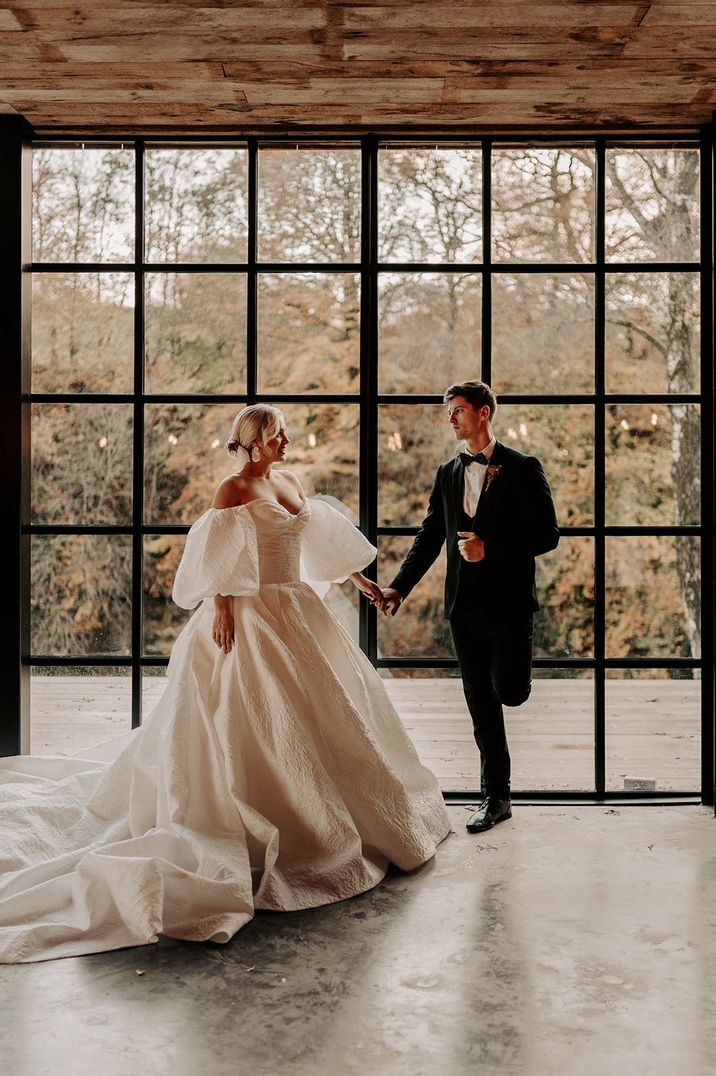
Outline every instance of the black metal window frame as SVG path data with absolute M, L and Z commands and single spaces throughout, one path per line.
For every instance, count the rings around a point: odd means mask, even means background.
M 25 137 L 25 153 L 31 146 L 64 147 L 78 144 L 133 147 L 135 152 L 135 261 L 118 263 L 24 263 L 23 268 L 24 329 L 28 330 L 29 277 L 43 273 L 131 272 L 135 277 L 133 393 L 129 394 L 31 393 L 29 381 L 29 351 L 25 343 L 23 362 L 23 445 L 29 444 L 29 405 L 36 403 L 121 403 L 133 406 L 133 502 L 131 523 L 124 526 L 42 526 L 30 524 L 28 494 L 22 496 L 23 584 L 29 583 L 29 542 L 31 535 L 129 535 L 132 543 L 131 654 L 59 656 L 30 653 L 27 623 L 29 594 L 24 593 L 22 666 L 29 673 L 29 666 L 129 666 L 132 680 L 132 728 L 140 725 L 142 669 L 167 664 L 168 658 L 143 654 L 143 577 L 144 537 L 149 534 L 184 534 L 188 526 L 144 524 L 144 412 L 146 404 L 291 403 L 344 403 L 359 404 L 359 486 L 361 530 L 375 543 L 380 536 L 414 535 L 418 528 L 378 525 L 378 410 L 385 404 L 442 404 L 441 396 L 428 394 L 403 395 L 378 393 L 378 289 L 381 272 L 468 272 L 482 279 L 482 379 L 491 380 L 492 279 L 495 274 L 554 273 L 593 274 L 595 301 L 595 392 L 576 394 L 500 394 L 500 403 L 568 405 L 584 403 L 594 407 L 594 525 L 562 527 L 562 535 L 591 537 L 594 542 L 594 656 L 590 658 L 535 658 L 536 668 L 593 670 L 594 690 L 594 789 L 564 793 L 538 789 L 520 792 L 520 798 L 593 800 L 624 799 L 624 794 L 605 789 L 606 704 L 605 681 L 609 669 L 699 669 L 702 683 L 702 777 L 700 790 L 629 794 L 633 800 L 681 800 L 699 795 L 702 803 L 714 803 L 714 690 L 713 541 L 713 513 L 712 148 L 710 128 L 697 137 L 678 139 L 669 136 L 567 137 L 529 133 L 499 137 L 436 135 L 313 137 L 305 134 L 268 138 L 170 137 L 63 137 L 50 140 Z M 144 275 L 151 272 L 244 273 L 247 281 L 247 391 L 243 395 L 146 394 L 144 387 Z M 269 394 L 257 392 L 257 301 L 260 272 L 357 273 L 361 281 L 360 386 L 359 394 Z M 481 148 L 483 175 L 483 256 L 480 262 L 437 264 L 378 261 L 378 156 L 381 146 L 456 145 Z M 594 148 L 596 160 L 595 260 L 588 263 L 495 263 L 491 257 L 491 150 L 502 145 Z M 359 146 L 362 160 L 361 257 L 356 263 L 274 262 L 258 261 L 258 163 L 261 146 Z M 246 147 L 248 166 L 248 251 L 245 263 L 152 263 L 144 261 L 144 162 L 147 147 L 202 148 Z M 608 536 L 691 536 L 701 538 L 703 602 L 701 658 L 609 659 L 605 653 L 605 549 Z M 605 416 L 608 405 L 698 403 L 702 412 L 702 520 L 700 526 L 610 527 L 605 523 Z M 605 387 L 605 280 L 608 273 L 698 271 L 701 279 L 701 392 L 697 394 L 607 394 Z M 661 146 L 701 147 L 701 256 L 698 262 L 662 263 L 605 261 L 605 155 L 609 146 L 655 148 Z M 377 668 L 455 668 L 455 658 L 378 656 L 376 612 L 360 597 L 360 644 Z M 28 452 L 23 453 L 24 487 L 29 485 Z M 27 251 L 29 222 L 23 222 L 23 244 Z M 463 798 L 478 794 L 474 790 L 445 795 Z M 25 190 L 23 203 L 27 214 L 30 200 Z

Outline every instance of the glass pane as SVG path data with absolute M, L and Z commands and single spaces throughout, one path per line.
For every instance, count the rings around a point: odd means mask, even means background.
M 589 405 L 502 404 L 498 403 L 494 424 L 495 437 L 508 446 L 540 459 L 551 487 L 560 525 L 587 525 L 593 523 L 593 461 L 594 423 L 593 408 Z M 464 446 L 462 441 L 455 442 L 443 405 L 398 404 L 379 406 L 379 525 L 418 525 L 424 516 L 437 465 L 451 458 Z
M 258 379 L 260 392 L 358 392 L 360 357 L 360 277 L 352 274 L 260 274 L 258 284 Z
M 701 782 L 700 759 L 701 681 L 693 678 L 695 670 L 679 670 L 680 677 L 686 673 L 688 678 L 671 679 L 665 670 L 627 670 L 609 670 L 605 687 L 606 699 L 606 777 L 608 790 L 623 791 L 698 791 Z
M 166 667 L 150 666 L 142 669 L 141 683 L 142 705 L 142 722 L 146 721 L 163 694 L 167 684 Z
M 38 148 L 33 151 L 33 201 L 32 252 L 33 262 L 113 262 L 134 260 L 135 155 L 133 149 L 82 147 L 78 145 L 62 149 Z
M 133 389 L 134 308 L 134 280 L 130 274 L 108 273 L 97 274 L 44 273 L 34 275 L 32 295 L 32 392 L 53 392 L 130 393 Z
M 594 788 L 594 725 L 593 708 L 594 686 L 591 672 L 586 670 L 535 669 L 531 697 L 522 707 L 505 710 L 515 790 L 589 790 Z M 435 773 L 443 790 L 472 790 L 480 787 L 480 763 L 458 669 L 381 669 L 386 689 L 423 763 Z M 408 610 L 406 605 L 396 620 Z
M 593 523 L 594 481 L 594 410 L 591 405 L 573 404 L 542 405 L 536 404 L 500 404 L 499 400 L 493 426 L 498 440 L 512 448 L 540 459 L 552 491 L 559 526 L 589 525 Z
M 593 656 L 594 632 L 594 540 L 588 537 L 563 537 L 556 550 L 537 558 L 537 591 L 541 609 L 535 616 L 534 656 L 553 658 Z
M 220 480 L 235 471 L 236 461 L 225 451 L 233 420 L 240 407 L 236 405 L 156 405 L 146 406 L 145 517 L 147 522 L 161 524 L 190 524 L 210 506 Z M 307 494 L 321 493 L 335 497 L 357 515 L 358 505 L 359 410 L 357 405 L 329 404 L 290 404 L 282 407 L 291 443 L 288 450 L 287 467 L 299 476 Z
M 55 655 L 129 654 L 131 637 L 130 609 L 131 603 L 131 540 L 129 536 L 86 535 L 34 536 L 31 540 L 31 647 L 34 654 Z
M 594 557 L 592 538 L 562 538 L 557 550 L 538 559 L 538 594 L 542 610 L 535 617 L 535 656 L 560 657 L 588 657 L 593 655 Z M 379 656 L 454 656 L 447 623 L 442 621 L 445 572 L 445 549 L 396 618 L 378 617 Z M 380 538 L 379 570 L 381 585 L 386 586 L 397 572 L 413 541 L 411 536 L 392 536 Z
M 594 285 L 592 276 L 530 273 L 518 275 L 496 274 L 493 278 L 493 364 L 492 387 L 497 392 L 550 394 L 594 392 Z
M 446 409 L 441 405 L 400 404 L 379 406 L 378 481 L 378 508 L 379 526 L 419 525 L 424 517 L 435 474 L 439 464 L 453 457 L 464 443 L 456 440 L 449 425 Z
M 701 606 L 700 542 L 698 538 L 642 535 L 637 537 L 607 537 L 606 542 L 606 652 L 608 657 L 699 657 Z
M 285 417 L 287 431 L 292 443 L 288 447 L 287 468 L 298 476 L 307 495 L 321 494 L 335 499 L 348 510 L 348 514 L 354 523 L 358 523 L 359 501 L 358 470 L 359 456 L 359 406 L 342 404 L 311 404 L 279 405 Z
M 247 257 L 247 152 L 245 148 L 195 149 L 151 148 L 147 150 L 145 160 L 146 261 L 154 262 L 245 262 Z
M 579 670 L 542 668 L 533 670 L 532 692 L 529 699 L 519 708 L 504 708 L 512 765 L 512 790 L 592 790 L 594 786 L 594 683 L 592 670 Z
M 381 274 L 379 278 L 379 392 L 384 393 L 442 393 L 449 384 L 466 379 L 479 379 L 481 367 L 481 277 L 476 274 L 435 273 Z
M 444 586 L 446 567 L 444 546 L 440 555 L 395 616 L 389 618 L 378 613 L 378 657 L 455 657 L 449 625 L 444 616 Z M 388 585 L 399 569 L 413 542 L 410 536 L 383 536 L 378 538 L 378 582 L 383 587 Z
M 384 261 L 443 263 L 479 261 L 482 253 L 482 154 L 480 148 L 386 147 L 379 150 L 379 260 Z
M 39 524 L 88 524 L 100 525 L 128 523 L 131 519 L 132 495 L 132 405 L 84 404 L 34 404 L 31 409 L 32 478 L 31 483 L 31 522 Z
M 608 259 L 618 261 L 699 261 L 699 150 L 685 148 L 641 149 L 611 148 L 606 152 L 606 253 Z
M 271 261 L 356 262 L 360 256 L 361 187 L 361 151 L 357 148 L 280 148 L 264 146 L 259 149 L 259 260 Z
M 632 273 L 628 274 L 607 274 L 606 279 L 605 313 L 606 359 L 606 386 L 609 393 L 692 393 L 700 391 L 700 324 L 699 277 L 694 273 Z
M 233 420 L 242 405 L 234 404 L 208 405 L 190 404 L 154 404 L 145 406 L 145 464 L 144 515 L 146 523 L 173 524 L 193 523 L 211 504 L 219 482 L 235 470 L 235 461 L 226 451 L 225 444 L 229 437 Z
M 30 683 L 30 752 L 35 755 L 68 756 L 130 731 L 131 727 L 131 669 L 127 667 L 54 667 L 32 667 Z
M 492 167 L 493 243 L 493 261 L 580 262 L 594 261 L 595 172 L 595 151 L 587 148 L 523 148 L 493 149 Z
M 461 789 L 474 787 L 477 779 L 479 785 L 479 763 L 470 720 L 466 710 L 458 669 L 395 669 L 380 669 L 386 690 L 401 719 L 402 723 L 416 750 L 421 762 L 434 773 L 442 789 Z M 407 605 L 397 616 L 407 613 Z
M 696 405 L 618 405 L 606 406 L 606 521 L 608 525 L 630 526 L 635 525 L 653 526 L 698 525 L 700 521 L 700 445 L 701 439 L 700 408 Z
M 147 274 L 145 349 L 145 391 L 152 393 L 241 393 L 246 391 L 246 278 L 244 274 L 220 273 Z
M 173 602 L 171 597 L 174 580 L 186 540 L 184 535 L 147 535 L 144 540 L 143 644 L 143 652 L 148 655 L 169 655 L 179 633 L 191 617 L 191 612 L 180 608 Z

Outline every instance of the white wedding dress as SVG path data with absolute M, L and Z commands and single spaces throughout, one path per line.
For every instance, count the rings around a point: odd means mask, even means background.
M 436 779 L 420 762 L 374 668 L 328 610 L 311 583 L 341 581 L 370 562 L 377 551 L 343 515 L 324 500 L 308 499 L 295 516 L 274 501 L 260 499 L 239 507 L 208 511 L 192 526 L 174 585 L 174 601 L 188 609 L 201 603 L 173 646 L 165 692 L 144 725 L 117 740 L 70 758 L 21 756 L 0 761 L 0 963 L 36 961 L 156 942 L 159 934 L 181 939 L 227 942 L 259 909 L 296 910 L 334 902 L 366 891 L 380 882 L 390 862 L 407 871 L 427 861 L 451 828 Z M 213 596 L 234 595 L 235 646 L 227 656 L 212 642 Z

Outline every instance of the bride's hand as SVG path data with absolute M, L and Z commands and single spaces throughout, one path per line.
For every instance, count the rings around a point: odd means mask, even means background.
M 216 603 L 212 629 L 212 638 L 216 645 L 226 654 L 230 653 L 233 646 L 234 636 L 234 621 L 230 606 Z
M 361 573 L 355 573 L 352 577 L 355 584 L 371 603 L 375 605 L 380 605 L 383 600 L 383 591 L 378 584 L 367 578 Z

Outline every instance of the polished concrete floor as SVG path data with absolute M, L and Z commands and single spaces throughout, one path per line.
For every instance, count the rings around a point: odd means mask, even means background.
M 451 807 L 455 829 L 431 863 L 410 877 L 395 871 L 374 891 L 340 905 L 287 915 L 261 914 L 226 947 L 160 941 L 156 946 L 38 964 L 0 968 L 0 1068 L 5 1076 L 239 1076 L 399 1076 L 518 1076 L 712 1076 L 716 1071 L 716 819 L 700 807 L 515 807 L 514 818 L 481 837 L 464 832 L 465 808 Z

